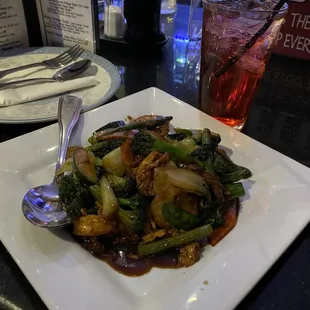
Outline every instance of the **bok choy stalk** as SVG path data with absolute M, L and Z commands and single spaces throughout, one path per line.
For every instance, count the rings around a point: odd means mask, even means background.
M 101 212 L 106 219 L 110 219 L 114 218 L 114 217 L 118 211 L 119 205 L 118 201 L 110 184 L 105 176 L 102 176 L 100 183 L 101 202 L 102 209 L 97 211 L 99 212 L 97 213 Z
M 57 170 L 55 175 L 58 176 L 66 172 L 72 172 L 72 162 L 73 160 L 71 156 L 70 158 L 68 158 L 58 170 Z
M 103 157 L 102 161 L 102 165 L 104 169 L 108 172 L 118 176 L 120 177 L 123 176 L 126 170 L 126 167 L 123 161 L 120 147 L 117 148 L 113 150 Z

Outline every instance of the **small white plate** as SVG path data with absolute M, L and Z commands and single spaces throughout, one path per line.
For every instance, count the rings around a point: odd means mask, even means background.
M 94 75 L 99 84 L 90 88 L 70 92 L 71 95 L 77 96 L 83 99 L 82 113 L 94 108 L 104 103 L 113 96 L 118 89 L 121 83 L 120 75 L 116 67 L 109 61 L 97 55 L 88 52 L 84 52 L 79 59 L 90 59 L 92 63 Z M 0 123 L 30 123 L 51 121 L 57 119 L 57 109 L 59 98 L 62 94 L 59 95 L 13 106 L 0 108 Z M 0 70 L 7 69 L 41 61 L 52 58 L 64 52 L 67 48 L 51 47 L 45 47 L 41 48 L 30 48 L 14 50 L 1 54 L 0 61 Z M 49 77 L 48 70 L 38 66 L 37 70 L 31 69 L 20 71 L 13 75 L 9 75 L 3 78 L 0 82 L 8 81 L 10 77 L 22 79 L 27 77 L 30 78 L 32 73 L 39 72 L 44 77 Z M 50 76 L 54 75 L 51 72 Z M 39 71 L 43 69 L 45 71 Z
M 103 262 L 93 257 L 72 240 L 64 230 L 52 231 L 32 226 L 23 216 L 21 210 L 21 201 L 24 195 L 31 187 L 47 183 L 53 179 L 58 140 L 58 124 L 53 125 L 4 143 L 0 144 L 1 159 L 0 164 L 0 239 L 48 307 L 52 310 L 87 310 L 117 309 L 128 310 L 231 310 L 237 305 L 296 237 L 309 221 L 310 213 L 309 203 L 310 199 L 310 170 L 304 166 L 217 121 L 179 100 L 155 88 L 152 88 L 96 109 L 84 114 L 71 144 L 85 144 L 93 131 L 109 121 L 122 119 L 130 115 L 135 116 L 152 113 L 174 116 L 173 125 L 191 128 L 201 128 L 208 127 L 222 136 L 222 145 L 233 150 L 232 160 L 249 168 L 253 171 L 253 178 L 244 182 L 247 193 L 243 199 L 238 223 L 234 230 L 215 247 L 206 247 L 200 261 L 190 268 L 173 270 L 153 269 L 149 274 L 135 278 L 126 277 L 116 272 Z

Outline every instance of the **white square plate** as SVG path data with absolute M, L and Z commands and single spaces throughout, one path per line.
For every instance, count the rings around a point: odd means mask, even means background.
M 310 169 L 292 160 L 248 137 L 220 123 L 181 101 L 155 88 L 151 88 L 94 110 L 83 115 L 71 144 L 86 144 L 87 139 L 95 129 L 110 121 L 127 117 L 153 113 L 174 116 L 173 124 L 180 127 L 197 128 L 208 127 L 222 135 L 222 144 L 233 150 L 232 160 L 249 168 L 253 171 L 253 178 L 244 182 L 248 194 L 243 199 L 238 223 L 235 229 L 215 247 L 206 247 L 200 261 L 190 268 L 174 270 L 153 269 L 149 274 L 136 278 L 126 277 L 116 272 L 103 262 L 93 257 L 72 240 L 64 231 L 51 231 L 33 226 L 24 219 L 21 210 L 21 201 L 24 195 L 31 187 L 52 181 L 57 153 L 58 135 L 58 128 L 56 124 L 1 144 L 0 149 L 1 158 L 0 165 L 0 238 L 3 243 L 45 303 L 50 309 L 65 310 L 110 309 L 133 310 L 205 310 L 218 310 L 233 309 L 263 275 L 306 225 L 310 218 L 309 197 Z

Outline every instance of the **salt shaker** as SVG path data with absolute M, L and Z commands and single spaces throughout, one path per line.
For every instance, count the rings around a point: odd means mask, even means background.
M 123 11 L 123 0 L 105 0 L 104 19 L 104 35 L 109 38 L 118 39 L 119 39 L 123 38 L 125 29 L 125 21 Z

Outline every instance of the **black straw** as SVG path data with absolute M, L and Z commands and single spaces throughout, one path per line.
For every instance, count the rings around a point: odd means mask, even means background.
M 266 22 L 261 29 L 259 29 L 245 45 L 241 48 L 237 54 L 233 57 L 223 66 L 214 74 L 216 78 L 220 77 L 239 60 L 256 42 L 268 29 L 272 23 L 273 22 L 273 18 L 277 15 L 281 7 L 285 4 L 287 0 L 280 0 L 274 7 L 272 10 L 274 11 L 269 17 Z

